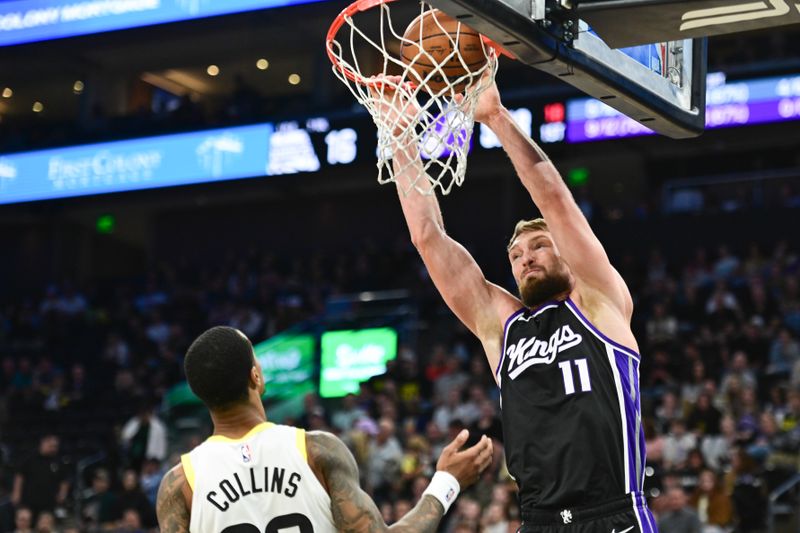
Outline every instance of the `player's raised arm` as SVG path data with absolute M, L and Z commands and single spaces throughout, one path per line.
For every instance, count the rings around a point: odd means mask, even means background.
M 436 287 L 449 307 L 456 315 L 483 343 L 493 368 L 498 362 L 503 320 L 521 306 L 517 298 L 495 284 L 488 282 L 477 263 L 465 248 L 446 233 L 437 198 L 430 189 L 420 157 L 418 146 L 414 143 L 406 146 L 395 146 L 393 152 L 393 164 L 400 202 L 413 244 L 419 252 Z M 412 114 L 417 110 L 414 102 L 386 97 L 386 106 L 395 106 L 386 113 Z M 390 121 L 396 129 L 403 127 L 404 122 L 393 117 Z
M 437 473 L 416 506 L 400 520 L 391 526 L 385 524 L 375 503 L 360 487 L 358 468 L 353 456 L 344 444 L 332 434 L 314 431 L 307 433 L 307 447 L 310 463 L 315 470 L 321 473 L 323 484 L 330 496 L 332 513 L 337 530 L 352 533 L 392 532 L 397 533 L 418 533 L 435 532 L 443 515 L 460 490 L 474 483 L 482 471 L 492 463 L 492 441 L 484 435 L 477 445 L 462 451 L 458 450 L 468 439 L 468 432 L 464 431 L 444 449 L 437 464 Z
M 490 128 L 496 134 L 509 157 L 520 179 L 543 216 L 561 255 L 567 263 L 576 279 L 579 291 L 589 289 L 602 295 L 629 320 L 632 310 L 632 301 L 626 285 L 619 274 L 612 266 L 605 251 L 557 170 L 542 149 L 516 125 L 507 109 L 502 104 L 496 87 L 494 84 L 481 95 L 476 116 L 477 120 Z

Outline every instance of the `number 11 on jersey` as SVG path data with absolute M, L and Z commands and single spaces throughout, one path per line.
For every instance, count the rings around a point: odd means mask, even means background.
M 575 388 L 573 372 L 571 367 L 571 363 L 574 363 L 577 368 L 582 392 L 590 392 L 591 390 L 590 376 L 589 375 L 587 359 L 584 358 L 572 361 L 562 361 L 558 365 L 562 372 L 562 373 L 566 395 L 570 395 L 575 393 Z

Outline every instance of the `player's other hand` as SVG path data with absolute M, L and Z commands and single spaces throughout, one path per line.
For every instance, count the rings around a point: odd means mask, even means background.
M 386 76 L 381 75 L 368 78 L 368 88 L 376 104 L 377 116 L 373 116 L 379 128 L 387 129 L 395 135 L 399 135 L 406 131 L 415 120 L 420 111 L 418 103 L 411 95 L 407 86 L 402 83 L 400 76 Z
M 480 94 L 475 114 L 475 121 L 489 125 L 494 117 L 498 116 L 503 109 L 503 105 L 495 81 L 491 79 L 491 72 L 487 69 L 480 83 L 483 84 L 488 82 L 489 84 L 485 91 Z
M 469 438 L 469 432 L 465 429 L 460 432 L 453 441 L 444 448 L 437 463 L 437 470 L 448 472 L 458 480 L 462 490 L 476 482 L 482 472 L 491 464 L 493 456 L 493 448 L 491 439 L 483 435 L 478 443 L 473 446 L 462 451 L 459 451 Z

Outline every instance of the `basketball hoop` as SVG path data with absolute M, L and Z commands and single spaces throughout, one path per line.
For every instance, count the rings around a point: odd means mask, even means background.
M 463 24 L 458 23 L 455 33 L 446 30 L 435 16 L 431 18 L 450 42 L 449 55 L 435 58 L 419 43 L 404 37 L 405 24 L 398 31 L 394 26 L 389 5 L 398 0 L 358 0 L 343 10 L 332 23 L 326 38 L 326 47 L 335 74 L 349 89 L 357 101 L 368 110 L 378 129 L 378 183 L 396 182 L 396 177 L 415 162 L 393 168 L 392 160 L 395 150 L 420 151 L 424 172 L 412 177 L 409 184 L 400 187 L 405 195 L 414 189 L 423 194 L 434 194 L 437 188 L 444 195 L 463 183 L 474 124 L 474 117 L 478 98 L 492 83 L 496 74 L 498 53 L 505 53 L 496 44 L 481 36 L 486 62 L 473 70 L 462 56 L 460 42 Z M 363 13 L 378 7 L 379 23 L 377 28 L 362 21 Z M 402 60 L 398 51 L 402 48 L 416 49 L 416 56 Z M 419 19 L 434 9 L 425 2 L 420 2 Z M 414 64 L 424 64 L 431 69 L 423 75 L 416 70 Z M 413 106 L 413 113 L 399 111 L 407 108 L 410 102 Z M 342 31 L 341 41 L 336 38 L 345 25 L 350 31 Z M 455 64 L 460 75 L 451 74 Z

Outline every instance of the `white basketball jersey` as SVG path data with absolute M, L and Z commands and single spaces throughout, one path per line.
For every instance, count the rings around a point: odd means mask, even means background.
M 265 422 L 255 427 L 241 439 L 231 439 L 221 436 L 213 436 L 181 458 L 187 480 L 193 491 L 190 524 L 190 533 L 335 533 L 329 496 L 307 463 L 305 430 Z

